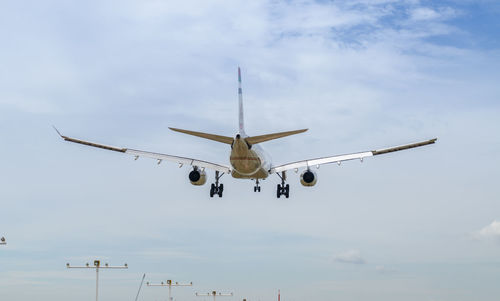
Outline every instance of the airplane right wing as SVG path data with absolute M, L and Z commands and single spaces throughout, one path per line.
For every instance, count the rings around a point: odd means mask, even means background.
M 422 146 L 433 144 L 437 141 L 437 138 L 432 139 L 420 142 L 409 144 L 388 148 L 370 151 L 327 157 L 299 161 L 278 166 L 275 166 L 270 169 L 270 173 L 279 173 L 288 170 L 296 169 L 300 168 L 305 167 L 309 168 L 313 166 L 318 166 L 324 164 L 332 163 L 336 163 L 340 164 L 341 162 L 351 160 L 358 159 L 363 160 L 363 158 L 368 157 L 399 151 Z
M 157 164 L 160 164 L 163 160 L 177 163 L 181 165 L 186 165 L 195 166 L 201 168 L 206 168 L 225 173 L 230 173 L 231 170 L 229 166 L 209 162 L 185 157 L 176 156 L 159 153 L 145 151 L 132 149 L 128 148 L 121 148 L 110 146 L 73 138 L 62 135 L 57 129 L 55 129 L 60 136 L 62 138 L 67 141 L 84 145 L 99 148 L 127 154 L 135 156 L 136 161 L 140 157 L 146 157 L 158 160 Z

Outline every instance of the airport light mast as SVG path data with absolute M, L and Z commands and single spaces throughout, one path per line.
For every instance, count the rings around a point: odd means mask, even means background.
M 224 293 L 213 291 L 210 293 L 195 293 L 196 296 L 204 296 L 202 297 L 209 296 L 213 296 L 213 300 L 216 301 L 216 297 L 221 296 L 221 297 L 228 296 L 233 296 L 233 293 Z
M 1 237 L 0 240 L 0 245 L 6 245 L 7 243 L 6 244 L 6 239 L 3 237 Z
M 68 269 L 74 268 L 75 269 L 95 269 L 96 271 L 96 301 L 98 301 L 98 288 L 99 270 L 102 269 L 128 269 L 128 265 L 126 263 L 122 266 L 109 266 L 106 262 L 104 266 L 101 266 L 100 261 L 101 260 L 94 260 L 94 263 L 92 267 L 88 262 L 85 266 L 72 266 L 71 267 L 69 263 L 65 264 Z
M 169 296 L 168 300 L 171 301 L 172 301 L 171 292 L 172 287 L 183 286 L 192 286 L 193 283 L 192 282 L 188 283 L 181 283 L 175 282 L 175 283 L 171 280 L 167 280 L 166 283 L 162 282 L 159 284 L 152 284 L 148 282 L 147 281 L 147 286 L 168 286 L 169 292 Z

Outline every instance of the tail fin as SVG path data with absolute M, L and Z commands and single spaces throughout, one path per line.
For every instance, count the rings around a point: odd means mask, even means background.
M 244 128 L 244 121 L 243 102 L 242 96 L 241 79 L 241 71 L 239 66 L 238 69 L 238 86 L 239 106 L 239 134 L 244 137 L 246 136 Z

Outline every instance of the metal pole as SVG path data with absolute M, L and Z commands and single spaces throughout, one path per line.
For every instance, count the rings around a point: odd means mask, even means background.
M 96 301 L 98 301 L 98 284 L 99 268 L 97 265 L 96 270 Z
M 142 278 L 140 286 L 136 296 L 135 301 L 137 301 L 139 296 L 139 294 L 141 290 L 146 274 L 144 274 Z

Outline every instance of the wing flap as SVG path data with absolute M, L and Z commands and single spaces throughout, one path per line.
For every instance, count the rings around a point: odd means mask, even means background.
M 340 163 L 344 161 L 352 160 L 357 159 L 362 159 L 366 157 L 370 157 L 373 156 L 372 152 L 363 152 L 359 153 L 349 154 L 313 159 L 300 161 L 295 162 L 274 167 L 271 168 L 270 173 L 277 173 L 288 170 L 305 167 L 310 168 L 308 167 L 314 166 L 332 163 Z
M 111 146 L 104 145 L 92 142 L 81 140 L 65 136 L 61 135 L 62 138 L 66 141 L 67 141 L 84 145 L 113 151 L 125 153 L 127 149 L 125 148 L 119 148 Z
M 374 156 L 377 155 L 385 154 L 397 151 L 399 151 L 427 145 L 432 144 L 434 144 L 437 140 L 437 138 L 436 138 L 424 141 L 405 145 L 387 148 L 373 151 L 372 152 Z
M 308 168 L 312 166 L 317 166 L 330 163 L 339 163 L 350 160 L 358 159 L 362 160 L 363 158 L 378 155 L 409 149 L 428 145 L 433 144 L 437 141 L 437 138 L 432 139 L 420 142 L 409 144 L 393 147 L 371 151 L 327 157 L 299 161 L 278 166 L 273 167 L 270 169 L 270 173 L 278 173 L 283 171 L 301 168 L 305 167 Z
M 131 149 L 126 149 L 125 153 L 128 154 L 140 157 L 145 157 L 154 159 L 159 160 L 163 160 L 192 166 L 196 166 L 202 168 L 206 168 L 226 173 L 228 173 L 232 170 L 227 166 L 223 165 L 206 161 L 199 160 L 191 158 L 170 155 L 139 150 Z
M 84 145 L 127 154 L 132 155 L 137 157 L 145 157 L 154 159 L 159 160 L 158 163 L 161 163 L 163 160 L 177 163 L 185 165 L 196 166 L 202 168 L 206 168 L 226 173 L 230 173 L 231 169 L 227 166 L 219 164 L 192 158 L 183 157 L 170 155 L 159 153 L 138 150 L 125 148 L 121 148 L 112 146 L 105 145 L 83 140 L 73 138 L 62 135 L 56 129 L 57 133 L 66 141 Z

